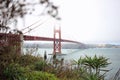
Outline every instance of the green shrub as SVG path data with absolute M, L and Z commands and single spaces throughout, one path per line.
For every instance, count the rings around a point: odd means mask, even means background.
M 19 64 L 13 63 L 11 64 L 5 69 L 3 75 L 4 73 L 5 78 L 8 80 L 58 80 L 54 75 L 49 73 L 37 71 L 31 71 L 29 68 L 25 67 L 25 68 L 20 66 Z
M 24 75 L 27 77 L 27 80 L 58 80 L 58 78 L 57 78 L 52 74 L 44 72 L 37 71 L 33 71 Z
M 42 71 L 44 71 L 46 66 L 47 66 L 46 62 L 42 60 L 41 61 L 35 62 L 35 70 Z
M 26 79 L 24 75 L 26 71 L 25 68 L 21 67 L 19 64 L 13 63 L 11 64 L 5 69 L 3 73 L 4 75 L 7 79 L 8 80 L 25 80 Z
M 22 55 L 19 60 L 19 64 L 23 66 L 33 65 L 34 63 L 42 60 L 42 58 L 41 57 L 37 57 L 32 55 L 26 54 L 27 55 Z

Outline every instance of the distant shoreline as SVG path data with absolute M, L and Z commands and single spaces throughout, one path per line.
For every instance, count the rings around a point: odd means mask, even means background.
M 108 44 L 78 44 L 80 45 L 76 44 L 72 44 L 68 43 L 69 44 L 62 44 L 62 48 L 65 49 L 81 49 L 94 48 L 120 48 L 120 45 Z M 37 48 L 35 47 L 42 48 L 53 48 L 53 44 L 51 43 L 24 43 L 23 47 L 28 48 Z

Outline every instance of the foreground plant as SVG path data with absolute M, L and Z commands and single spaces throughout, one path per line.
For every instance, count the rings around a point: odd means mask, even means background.
M 91 67 L 95 72 L 96 75 L 99 75 L 101 70 L 101 68 L 103 68 L 107 67 L 110 63 L 108 62 L 108 58 L 106 58 L 102 56 L 97 57 L 96 54 L 93 58 L 91 57 L 86 56 L 84 61 L 84 65 Z
M 39 71 L 32 70 L 26 67 L 23 67 L 16 63 L 13 63 L 9 65 L 8 66 L 4 71 L 4 73 L 3 73 L 6 78 L 6 80 L 58 80 L 57 76 L 56 78 L 55 75 L 50 73 Z
M 80 69 L 80 73 L 82 71 L 83 72 L 87 75 L 83 76 L 81 76 L 85 79 L 87 78 L 84 76 L 87 76 L 88 80 L 96 80 L 97 77 L 97 80 L 102 79 L 100 80 L 104 79 L 105 73 L 109 71 L 110 70 L 103 70 L 103 68 L 105 68 L 111 63 L 108 62 L 108 58 L 106 58 L 102 56 L 97 57 L 96 55 L 93 57 L 85 56 L 85 58 L 83 58 L 79 57 L 81 58 L 77 61 L 74 60 L 74 64 L 75 62 L 79 71 Z M 104 71 L 103 75 L 102 73 L 101 75 L 101 71 Z

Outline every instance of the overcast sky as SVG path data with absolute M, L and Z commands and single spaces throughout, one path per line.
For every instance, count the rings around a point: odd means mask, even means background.
M 55 20 L 48 16 L 40 17 L 26 17 L 26 25 L 24 26 L 27 26 L 31 24 L 40 19 L 41 19 L 41 22 L 47 20 L 45 24 L 42 25 L 34 31 L 28 34 L 32 35 L 36 35 L 41 36 L 53 37 L 53 30 L 54 26 L 61 26 L 62 32 L 62 38 L 66 39 L 75 40 L 86 43 L 91 43 L 95 42 L 102 43 L 108 43 L 113 42 L 111 43 L 116 43 L 120 42 L 120 5 L 120 0 L 53 0 L 57 2 L 55 2 L 59 7 L 59 14 L 62 19 L 60 20 L 62 21 L 56 22 Z

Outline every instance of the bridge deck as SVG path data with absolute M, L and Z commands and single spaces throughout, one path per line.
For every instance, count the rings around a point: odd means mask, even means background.
M 18 34 L 2 33 L 0 33 L 0 45 L 3 45 L 3 42 L 7 40 L 5 39 L 13 41 L 18 41 L 19 43 L 20 39 L 20 35 Z M 23 40 L 26 41 L 54 41 L 54 38 L 46 37 L 32 36 L 27 35 L 23 35 Z M 81 42 L 69 40 L 63 39 L 61 39 L 61 42 L 68 42 L 75 43 L 79 43 Z M 57 40 L 59 40 L 58 38 Z
M 54 41 L 54 38 L 46 37 L 33 36 L 24 35 L 24 40 L 28 41 L 26 40 L 33 41 Z M 75 43 L 79 43 L 81 42 L 69 40 L 63 39 L 61 39 L 61 42 L 70 42 Z M 59 40 L 58 38 L 57 40 Z

